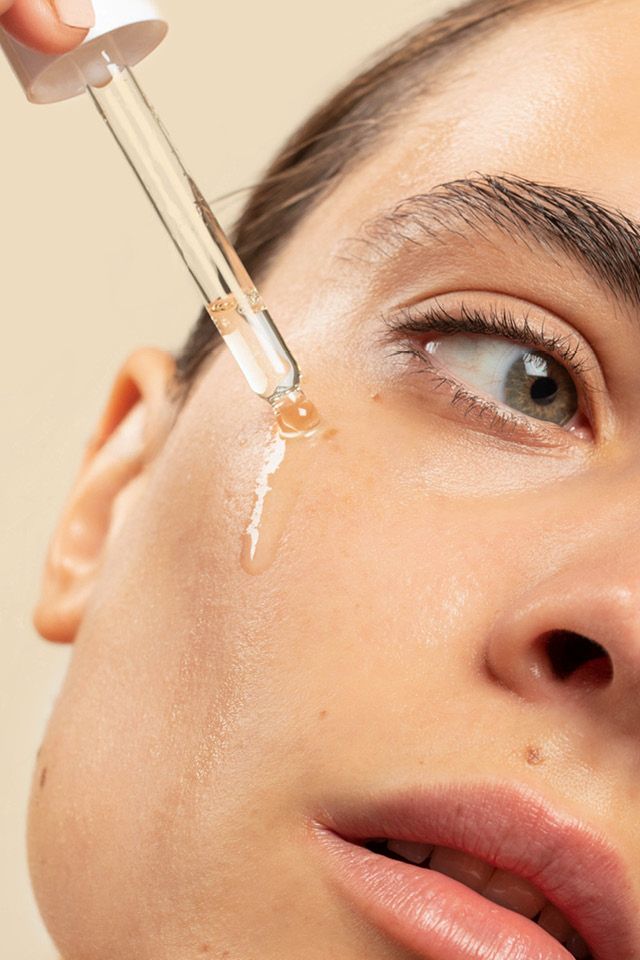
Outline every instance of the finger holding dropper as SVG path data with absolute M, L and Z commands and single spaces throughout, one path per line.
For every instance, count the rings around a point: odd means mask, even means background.
M 48 54 L 59 54 L 67 52 L 81 43 L 85 38 L 89 29 L 94 25 L 95 17 L 90 0 L 51 0 L 47 2 L 40 0 L 0 0 L 0 25 L 22 43 L 35 50 Z

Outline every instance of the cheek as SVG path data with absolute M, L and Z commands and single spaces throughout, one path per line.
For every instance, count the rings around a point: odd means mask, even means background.
M 249 806 L 261 808 L 256 843 L 274 821 L 287 825 L 305 805 L 330 790 L 372 778 L 365 766 L 393 747 L 398 723 L 425 723 L 405 705 L 430 699 L 440 732 L 460 714 L 459 684 L 450 681 L 466 672 L 474 638 L 482 635 L 495 606 L 512 588 L 507 576 L 495 585 L 485 557 L 507 570 L 509 508 L 492 501 L 444 495 L 407 473 L 407 463 L 436 454 L 437 439 L 399 425 L 398 411 L 383 397 L 333 381 L 330 391 L 317 371 L 309 372 L 309 392 L 326 419 L 328 434 L 315 442 L 297 441 L 293 470 L 276 471 L 265 499 L 260 533 L 278 516 L 284 519 L 269 561 L 258 575 L 247 574 L 239 559 L 272 429 L 272 416 L 264 401 L 252 396 L 224 354 L 195 391 L 111 550 L 75 648 L 70 672 L 51 720 L 40 762 L 49 768 L 44 793 L 34 784 L 30 822 L 30 849 L 34 884 L 45 919 L 64 953 L 101 934 L 115 946 L 139 920 L 139 898 L 172 899 L 176 921 L 205 895 L 193 878 L 208 876 L 222 841 L 240 844 Z M 207 896 L 223 898 L 238 880 L 231 866 L 206 881 Z M 428 647 L 429 673 L 413 669 Z M 81 906 L 69 920 L 69 899 Z M 149 925 L 160 923 L 150 910 Z

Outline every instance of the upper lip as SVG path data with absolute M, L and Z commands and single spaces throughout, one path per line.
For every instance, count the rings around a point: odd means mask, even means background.
M 533 884 L 563 913 L 589 946 L 595 960 L 640 960 L 640 927 L 637 920 L 638 905 L 624 860 L 602 834 L 574 816 L 558 810 L 529 788 L 500 783 L 475 785 L 443 785 L 433 788 L 424 786 L 368 801 L 364 807 L 348 804 L 324 812 L 313 824 L 321 832 L 328 829 L 349 841 L 357 843 L 382 837 L 440 846 L 461 850 L 521 877 Z

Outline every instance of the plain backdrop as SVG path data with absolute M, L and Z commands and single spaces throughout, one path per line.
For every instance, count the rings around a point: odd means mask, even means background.
M 131 350 L 146 343 L 176 350 L 200 309 L 197 291 L 134 177 L 86 96 L 50 107 L 29 105 L 0 52 L 0 117 L 2 121 L 0 199 L 0 267 L 2 332 L 0 508 L 1 512 L 0 573 L 2 639 L 0 676 L 0 955 L 12 960 L 50 960 L 57 956 L 39 917 L 29 883 L 24 840 L 27 800 L 35 755 L 72 651 L 40 641 L 30 622 L 47 542 L 117 367 Z M 452 4 L 446 0 L 325 0 L 316 6 L 287 0 L 237 0 L 232 5 L 200 0 L 161 0 L 171 30 L 164 44 L 136 70 L 137 76 L 161 116 L 186 164 L 209 201 L 251 186 L 281 142 L 313 106 L 355 72 L 366 57 L 401 32 Z M 245 193 L 213 205 L 225 227 L 231 224 Z

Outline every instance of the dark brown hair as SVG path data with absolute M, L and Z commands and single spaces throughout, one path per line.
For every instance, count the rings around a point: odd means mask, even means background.
M 461 45 L 475 41 L 517 14 L 541 6 L 558 6 L 549 0 L 470 0 L 438 18 L 420 26 L 388 47 L 365 69 L 316 110 L 289 139 L 252 192 L 231 236 L 231 240 L 253 280 L 258 284 L 282 245 L 305 215 L 356 161 L 361 160 L 377 136 L 397 111 L 398 105 L 426 87 L 430 68 L 442 65 L 442 59 L 458 52 Z M 222 339 L 204 310 L 177 358 L 177 383 L 179 392 L 187 392 L 203 363 Z

